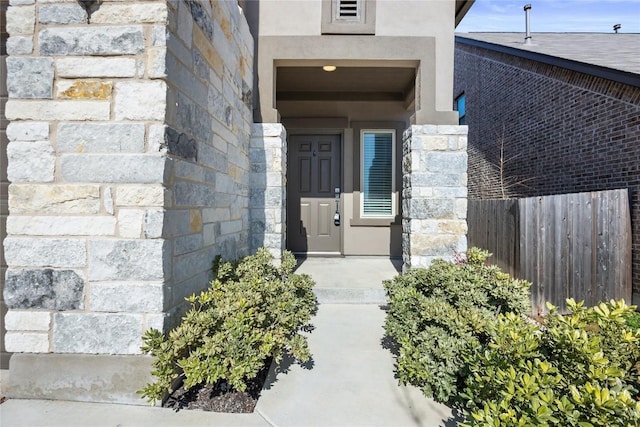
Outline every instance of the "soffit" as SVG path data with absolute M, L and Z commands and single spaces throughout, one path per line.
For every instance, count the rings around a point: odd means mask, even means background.
M 290 67 L 278 67 L 276 74 L 276 100 L 325 101 L 405 101 L 412 93 L 415 82 L 415 68 L 393 67 L 344 67 L 340 66 L 333 72 L 324 72 L 320 66 L 309 67 L 294 66 Z

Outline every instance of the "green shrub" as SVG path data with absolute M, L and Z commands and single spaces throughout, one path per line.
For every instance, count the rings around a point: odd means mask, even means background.
M 151 329 L 144 334 L 142 351 L 153 356 L 153 373 L 157 380 L 145 386 L 139 393 L 152 402 L 173 391 L 172 384 L 181 376 L 187 389 L 201 383 L 213 384 L 222 379 L 238 390 L 243 391 L 246 387 L 246 380 L 254 378 L 270 356 L 277 362 L 288 352 L 299 361 L 304 362 L 310 359 L 306 338 L 299 333 L 300 328 L 308 323 L 316 307 L 316 299 L 312 289 L 314 284 L 310 276 L 292 274 L 296 261 L 291 253 L 284 253 L 280 267 L 273 266 L 273 258 L 267 250 L 261 248 L 255 255 L 247 257 L 235 263 L 223 262 L 217 257 L 213 267 L 215 277 L 209 289 L 186 299 L 191 303 L 191 307 L 180 324 L 165 337 L 159 330 Z
M 634 311 L 633 310 L 625 319 L 626 325 L 633 329 L 640 329 L 640 312 Z
M 551 312 L 541 328 L 514 314 L 502 314 L 490 328 L 491 341 L 482 351 L 466 356 L 470 371 L 464 396 L 468 401 L 465 426 L 637 426 L 640 420 L 640 407 L 633 385 L 638 379 L 637 363 L 640 359 L 640 332 L 626 326 L 625 320 L 634 308 L 615 301 L 588 308 L 570 299 L 566 301 L 571 314 L 562 316 L 550 305 Z
M 397 374 L 401 383 L 414 385 L 422 389 L 424 394 L 442 401 L 447 401 L 456 396 L 457 392 L 463 384 L 465 366 L 462 355 L 472 351 L 488 340 L 487 329 L 499 312 L 523 313 L 531 309 L 528 290 L 530 286 L 528 282 L 512 279 L 497 267 L 484 265 L 488 252 L 473 248 L 467 252 L 467 262 L 451 263 L 436 259 L 429 268 L 411 269 L 384 284 L 390 304 L 385 325 L 386 334 L 397 342 L 399 349 L 397 364 Z

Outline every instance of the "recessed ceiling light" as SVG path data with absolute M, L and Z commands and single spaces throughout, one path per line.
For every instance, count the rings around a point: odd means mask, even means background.
M 335 71 L 337 67 L 333 65 L 326 65 L 321 68 L 325 71 L 328 72 L 330 72 Z

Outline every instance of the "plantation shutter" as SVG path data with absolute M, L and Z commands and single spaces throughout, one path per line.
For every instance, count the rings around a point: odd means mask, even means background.
M 389 131 L 379 132 L 365 132 L 363 134 L 362 152 L 363 160 L 363 199 L 362 212 L 363 216 L 393 216 L 393 133 Z

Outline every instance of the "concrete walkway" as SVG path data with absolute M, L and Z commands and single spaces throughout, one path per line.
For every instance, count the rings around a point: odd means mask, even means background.
M 393 373 L 394 357 L 383 345 L 385 312 L 378 304 L 370 303 L 372 298 L 356 301 L 357 292 L 344 293 L 343 289 L 363 289 L 362 295 L 373 295 L 382 289 L 381 280 L 398 274 L 392 263 L 385 258 L 350 258 L 318 259 L 310 258 L 302 262 L 297 272 L 311 274 L 329 302 L 346 297 L 348 304 L 322 303 L 316 315 L 312 320 L 315 330 L 309 334 L 309 343 L 314 361 L 304 367 L 292 365 L 290 360 L 284 360 L 277 369 L 272 369 L 254 414 L 223 414 L 184 410 L 176 413 L 169 409 L 152 407 L 51 401 L 9 400 L 0 405 L 0 426 L 123 426 L 276 426 L 280 427 L 291 426 L 456 426 L 449 408 L 426 398 L 414 387 L 399 387 Z

